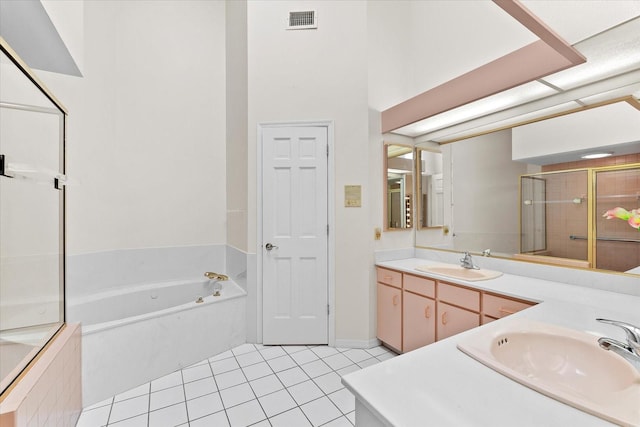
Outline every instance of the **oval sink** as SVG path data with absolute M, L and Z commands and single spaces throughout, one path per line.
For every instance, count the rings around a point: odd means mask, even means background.
M 477 270 L 464 268 L 460 266 L 450 265 L 427 265 L 423 266 L 419 266 L 415 268 L 416 270 L 431 273 L 437 274 L 448 277 L 470 281 L 474 281 L 487 280 L 499 277 L 503 274 L 497 271 L 482 269 Z
M 511 319 L 488 325 L 457 343 L 459 349 L 482 363 L 514 380 L 535 390 L 586 412 L 623 425 L 640 425 L 640 373 L 626 360 L 613 352 L 600 348 L 597 342 L 598 337 L 586 333 L 548 324 L 521 319 Z

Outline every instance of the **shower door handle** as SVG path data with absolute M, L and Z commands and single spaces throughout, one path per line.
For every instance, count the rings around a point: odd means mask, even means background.
M 265 248 L 268 251 L 270 251 L 274 249 L 278 249 L 278 246 L 276 246 L 270 243 L 266 243 Z

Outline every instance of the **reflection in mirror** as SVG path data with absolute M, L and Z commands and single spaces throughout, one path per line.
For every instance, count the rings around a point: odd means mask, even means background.
M 444 224 L 444 189 L 443 158 L 442 153 L 433 151 L 426 149 L 417 149 L 416 154 L 418 159 L 416 172 L 417 180 L 417 194 L 419 194 L 419 198 L 417 198 L 417 217 L 419 218 L 418 225 L 418 229 L 427 228 L 442 227 Z
M 612 170 L 599 170 L 595 172 L 595 222 L 596 226 L 595 247 L 596 268 L 640 274 L 640 164 L 627 168 L 616 168 Z
M 628 225 L 634 211 L 640 208 L 640 183 L 637 175 L 640 168 L 640 104 L 635 98 L 625 97 L 587 110 L 474 137 L 440 146 L 444 159 L 444 182 L 445 204 L 445 224 L 450 224 L 452 234 L 440 238 L 423 230 L 416 230 L 416 246 L 481 253 L 487 249 L 495 256 L 573 267 L 640 274 L 640 236 L 637 229 Z M 603 158 L 589 158 L 598 153 L 610 156 Z M 613 210 L 610 221 L 602 215 Z M 418 148 L 428 143 L 420 141 Z
M 396 230 L 409 229 L 413 227 L 413 147 L 400 145 L 388 144 L 384 144 L 384 150 L 385 168 L 386 172 L 385 179 L 385 207 L 384 211 L 385 215 L 385 230 Z
M 589 202 L 587 197 L 588 191 L 588 170 L 545 173 L 521 176 L 521 199 L 520 203 L 521 225 L 521 254 L 525 254 L 524 259 L 538 260 L 583 267 L 589 267 L 588 234 Z

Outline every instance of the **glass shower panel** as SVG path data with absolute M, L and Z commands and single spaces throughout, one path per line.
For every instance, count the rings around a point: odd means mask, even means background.
M 539 177 L 522 176 L 521 181 L 521 196 L 522 200 L 521 213 L 521 253 L 532 254 L 543 254 L 546 250 L 546 208 L 545 204 L 546 194 L 546 181 Z
M 0 81 L 0 153 L 1 157 L 0 196 L 0 393 L 8 386 L 55 333 L 64 321 L 63 223 L 64 219 L 63 194 L 57 181 L 63 174 L 64 113 L 42 93 L 2 51 Z
M 587 200 L 588 188 L 588 170 L 578 170 L 574 171 L 545 173 L 521 177 L 521 252 L 527 254 L 576 260 L 587 261 L 589 256 L 588 243 L 588 217 L 589 213 Z
M 640 232 L 637 228 L 640 220 L 640 180 L 640 166 L 606 171 L 596 171 L 596 268 L 624 272 L 633 269 L 636 274 L 640 273 Z

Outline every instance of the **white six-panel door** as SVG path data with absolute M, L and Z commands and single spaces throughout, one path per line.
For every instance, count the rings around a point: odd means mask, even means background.
M 288 127 L 266 127 L 262 133 L 262 193 L 263 207 L 262 222 L 263 340 L 263 344 L 328 344 L 328 255 L 327 168 L 327 128 L 318 126 L 292 126 Z

